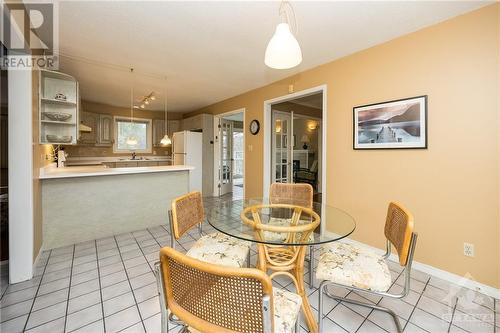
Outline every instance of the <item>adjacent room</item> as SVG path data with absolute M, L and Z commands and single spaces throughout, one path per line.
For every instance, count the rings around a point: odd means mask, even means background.
M 500 333 L 500 3 L 490 1 L 151 1 L 18 0 L 1 2 L 0 107 L 0 333 L 177 333 L 337 333 Z

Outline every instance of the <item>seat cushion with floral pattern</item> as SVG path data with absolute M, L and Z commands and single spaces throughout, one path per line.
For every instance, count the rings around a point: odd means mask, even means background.
M 274 314 L 274 333 L 294 333 L 295 324 L 298 319 L 299 313 L 301 308 L 302 300 L 300 296 L 296 294 L 283 289 L 273 288 Z M 188 327 L 188 331 L 192 333 L 202 333 L 192 327 Z
M 232 267 L 243 267 L 246 261 L 248 253 L 250 249 L 250 242 L 237 239 L 221 233 L 213 233 L 204 236 L 197 240 L 195 244 L 187 251 L 186 255 L 191 257 L 209 263 Z
M 366 247 L 340 242 L 335 242 L 322 247 L 319 263 L 317 267 L 316 274 L 317 279 L 322 281 L 327 280 L 338 284 L 376 291 L 383 292 L 387 291 L 391 285 L 391 276 L 387 265 L 383 257 L 375 253 Z
M 276 242 L 285 242 L 289 234 L 290 233 L 280 232 L 264 231 L 264 237 L 267 241 Z M 268 223 L 269 225 L 278 226 L 290 226 L 291 219 L 281 218 L 277 218 L 271 217 Z M 298 225 L 303 225 L 311 222 L 304 220 L 299 220 Z M 312 232 L 309 237 L 309 242 L 314 242 L 314 235 Z M 298 232 L 296 236 L 300 240 L 302 232 Z
M 302 302 L 301 297 L 297 294 L 288 291 L 283 289 L 273 288 L 274 314 L 274 333 L 290 333 L 294 332 L 294 328 L 301 308 Z

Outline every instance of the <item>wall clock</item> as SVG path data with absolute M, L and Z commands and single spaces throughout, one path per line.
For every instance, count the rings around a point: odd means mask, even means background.
M 260 129 L 260 125 L 259 121 L 254 119 L 254 120 L 251 121 L 250 126 L 250 131 L 252 135 L 256 135 L 258 133 Z

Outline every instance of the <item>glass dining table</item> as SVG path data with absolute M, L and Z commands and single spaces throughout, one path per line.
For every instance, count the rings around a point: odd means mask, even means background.
M 258 250 L 258 258 L 256 267 L 268 273 L 272 279 L 279 275 L 285 275 L 293 281 L 297 292 L 302 298 L 302 309 L 310 331 L 318 332 L 317 320 L 314 316 L 305 291 L 304 274 L 305 255 L 309 247 L 309 278 L 311 286 L 313 281 L 314 247 L 340 240 L 348 236 L 355 230 L 356 224 L 353 218 L 346 212 L 336 207 L 319 203 L 311 203 L 287 200 L 272 200 L 265 198 L 250 199 L 229 201 L 222 201 L 206 211 L 207 221 L 213 228 L 222 233 L 243 240 L 255 243 Z

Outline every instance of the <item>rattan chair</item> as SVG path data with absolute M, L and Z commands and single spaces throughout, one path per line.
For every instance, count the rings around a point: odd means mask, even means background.
M 410 288 L 412 262 L 417 239 L 417 234 L 413 232 L 413 215 L 398 203 L 391 202 L 388 208 L 385 226 L 386 252 L 382 257 L 371 250 L 362 246 L 357 246 L 347 243 L 339 242 L 323 247 L 316 273 L 316 278 L 322 281 L 319 288 L 319 303 L 318 308 L 319 332 L 322 333 L 323 323 L 323 293 L 337 300 L 371 308 L 389 313 L 394 319 L 398 332 L 403 332 L 398 317 L 392 310 L 375 305 L 336 296 L 330 293 L 326 287 L 333 285 L 343 287 L 352 290 L 364 292 L 384 297 L 399 299 L 408 295 Z M 392 282 L 386 259 L 390 256 L 392 245 L 397 251 L 400 266 L 404 267 L 404 286 L 401 293 L 393 294 L 388 292 Z
M 169 212 L 171 231 L 171 247 L 175 248 L 176 240 L 180 239 L 184 234 L 197 226 L 200 238 L 196 242 L 187 252 L 188 256 L 207 262 L 226 266 L 239 267 L 243 267 L 246 261 L 248 266 L 250 262 L 250 242 L 240 240 L 221 233 L 214 233 L 203 235 L 202 230 L 202 226 L 204 219 L 204 211 L 201 192 L 191 192 L 172 201 L 172 208 Z
M 297 205 L 301 205 L 308 208 L 313 208 L 313 188 L 310 184 L 300 183 L 295 184 L 285 183 L 273 183 L 270 187 L 270 202 L 274 204 L 280 203 Z M 309 272 L 309 285 L 313 287 L 314 250 L 314 246 L 310 245 L 309 248 L 308 264 Z M 270 221 L 269 224 L 280 225 L 280 221 Z M 313 234 L 311 234 L 312 238 Z
M 223 333 L 263 333 L 285 333 L 298 332 L 298 314 L 300 310 L 301 300 L 300 296 L 285 290 L 273 288 L 271 280 L 264 272 L 257 269 L 228 267 L 206 263 L 182 254 L 169 247 L 165 247 L 160 250 L 160 262 L 156 263 L 155 268 L 160 296 L 162 333 L 168 333 L 168 311 L 182 323 L 184 332 Z

